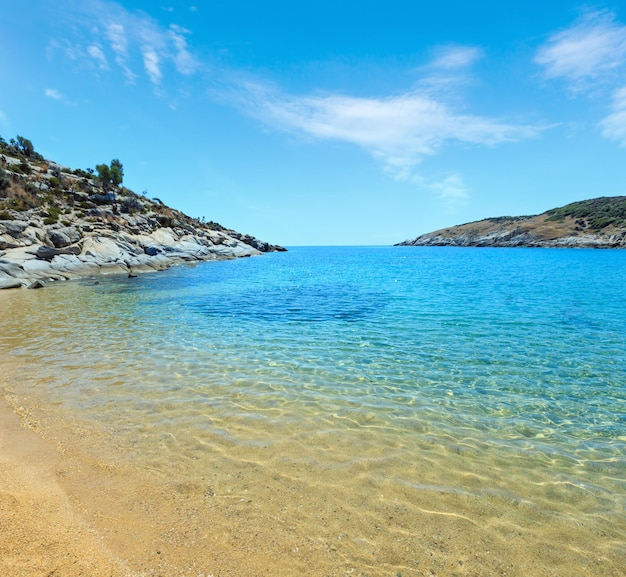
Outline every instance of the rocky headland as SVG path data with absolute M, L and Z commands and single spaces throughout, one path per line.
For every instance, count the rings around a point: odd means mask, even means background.
M 483 220 L 434 231 L 397 244 L 396 246 L 447 246 L 470 247 L 537 247 L 570 248 L 626 248 L 626 195 L 616 197 L 603 197 L 573 203 L 562 207 L 549 210 L 539 215 L 531 216 L 490 218 Z
M 118 160 L 112 161 L 111 166 L 100 165 L 94 170 L 71 169 L 45 159 L 35 151 L 30 141 L 21 137 L 8 143 L 0 136 L 0 288 L 39 287 L 46 282 L 99 274 L 114 273 L 133 275 L 141 272 L 162 270 L 181 262 L 245 257 L 286 249 L 258 240 L 252 236 L 227 229 L 216 223 L 190 217 L 167 206 L 158 199 L 149 199 L 122 186 L 123 168 Z

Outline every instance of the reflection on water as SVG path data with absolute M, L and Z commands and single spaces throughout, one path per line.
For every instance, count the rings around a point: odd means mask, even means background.
M 523 575 L 582 575 L 618 575 L 626 563 L 625 482 L 626 403 L 626 290 L 623 281 L 626 253 L 616 251 L 450 250 L 446 249 L 300 249 L 256 259 L 212 263 L 135 278 L 77 282 L 2 295 L 1 341 L 12 377 L 4 388 L 32 411 L 48 434 L 96 459 L 122 468 L 132 462 L 124 482 L 131 487 L 133 470 L 156 483 L 175 483 L 178 507 L 167 513 L 173 517 L 202 506 L 205 517 L 189 512 L 184 525 L 200 532 L 209 517 L 233 550 L 264 552 L 281 568 L 299 566 L 310 574 Z M 165 499 L 156 488 L 153 500 Z

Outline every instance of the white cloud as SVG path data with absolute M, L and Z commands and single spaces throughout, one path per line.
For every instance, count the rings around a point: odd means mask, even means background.
M 603 136 L 608 139 L 618 141 L 621 145 L 626 147 L 626 86 L 615 91 L 613 98 L 612 111 L 600 124 Z
M 414 168 L 424 157 L 435 154 L 446 144 L 454 142 L 477 145 L 493 145 L 536 137 L 544 129 L 536 126 L 507 123 L 494 119 L 457 112 L 444 103 L 426 94 L 415 92 L 387 98 L 366 98 L 331 94 L 301 97 L 285 95 L 256 84 L 247 83 L 242 102 L 248 112 L 270 126 L 320 139 L 341 141 L 357 145 L 382 162 L 386 170 L 397 179 L 411 179 Z
M 483 54 L 481 49 L 476 47 L 458 46 L 444 46 L 436 48 L 434 52 L 435 59 L 431 62 L 430 67 L 446 70 L 456 70 L 468 67 L 481 58 Z
M 143 56 L 144 64 L 146 70 L 153 84 L 159 84 L 162 78 L 162 74 L 159 65 L 159 57 L 155 50 L 146 47 L 143 52 Z
M 592 12 L 584 16 L 581 20 L 571 27 L 551 36 L 549 40 L 537 53 L 535 61 L 544 67 L 546 76 L 550 78 L 564 78 L 570 82 L 572 89 L 577 90 L 589 88 L 592 82 L 624 66 L 626 57 L 626 27 L 616 22 L 613 14 L 608 12 Z
M 4 111 L 0 109 L 0 128 L 2 128 L 2 131 L 6 133 L 8 131 L 9 123 L 8 117 Z
M 87 47 L 87 52 L 98 64 L 100 69 L 104 70 L 108 70 L 109 66 L 106 58 L 102 49 L 99 45 L 91 45 Z
M 128 64 L 128 46 L 127 33 L 124 25 L 118 22 L 109 22 L 105 24 L 105 37 L 109 42 L 111 48 L 115 54 L 115 61 L 122 69 L 128 81 L 134 83 L 136 79 L 136 75 L 130 68 Z
M 190 75 L 196 73 L 200 64 L 189 48 L 188 41 L 190 31 L 176 25 L 164 26 L 143 12 L 129 10 L 118 3 L 106 0 L 87 0 L 82 6 L 83 29 L 90 31 L 91 37 L 85 44 L 73 43 L 66 51 L 66 55 L 75 60 L 83 59 L 96 64 L 100 70 L 110 70 L 113 62 L 119 67 L 128 81 L 134 84 L 138 79 L 141 66 L 157 93 L 162 94 L 161 86 L 168 73 L 168 64 L 177 74 Z
M 626 85 L 618 88 L 623 82 L 623 78 L 626 73 L 626 26 L 616 21 L 614 13 L 596 11 L 587 14 L 571 27 L 552 36 L 546 45 L 538 51 L 535 61 L 543 66 L 547 77 L 565 79 L 574 92 L 584 91 L 595 96 L 608 97 L 609 90 L 613 90 L 609 113 L 599 124 L 602 136 L 626 146 Z
M 453 204 L 465 203 L 469 197 L 469 192 L 461 176 L 457 174 L 452 174 L 441 181 L 430 183 L 428 186 L 435 194 L 448 203 Z
M 52 99 L 59 100 L 64 100 L 63 96 L 58 90 L 49 88 L 45 90 L 45 96 Z
M 190 34 L 190 31 L 175 25 L 171 25 L 169 32 L 169 36 L 173 43 L 175 48 L 173 59 L 177 69 L 181 74 L 190 75 L 196 72 L 198 65 L 196 58 L 191 53 L 188 49 L 186 36 Z
M 447 209 L 453 211 L 468 204 L 470 196 L 469 191 L 461 175 L 454 173 L 439 180 L 428 179 L 420 175 L 415 174 L 410 177 L 410 182 L 421 188 L 426 190 L 435 195 Z

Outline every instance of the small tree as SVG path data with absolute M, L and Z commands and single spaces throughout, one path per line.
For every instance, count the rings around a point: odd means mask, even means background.
M 20 151 L 27 157 L 32 156 L 34 152 L 34 147 L 31 141 L 28 139 L 18 135 L 17 138 L 17 144 Z
M 111 182 L 114 186 L 118 186 L 122 184 L 123 178 L 123 166 L 119 159 L 112 159 L 110 166 Z
M 96 170 L 98 174 L 98 179 L 99 179 L 103 189 L 106 193 L 108 191 L 111 183 L 111 171 L 110 167 L 106 164 L 96 165 Z
M 112 159 L 110 166 L 106 164 L 101 164 L 96 166 L 96 170 L 98 174 L 98 178 L 100 181 L 104 191 L 107 193 L 111 186 L 116 187 L 120 186 L 123 180 L 123 164 L 117 159 Z

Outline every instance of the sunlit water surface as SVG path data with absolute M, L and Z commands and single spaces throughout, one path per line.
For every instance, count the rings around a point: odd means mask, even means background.
M 1 296 L 0 342 L 14 374 L 4 389 L 22 402 L 99 426 L 116 439 L 109 459 L 126 459 L 139 469 L 185 480 L 209 496 L 244 495 L 257 507 L 255 520 L 289 518 L 290 531 L 318 535 L 330 564 L 346 570 L 428 575 L 418 551 L 438 550 L 424 540 L 424 515 L 457 517 L 467 524 L 454 532 L 455 538 L 488 539 L 492 549 L 504 533 L 528 559 L 525 575 L 564 563 L 536 550 L 538 566 L 525 546 L 550 539 L 554 546 L 580 550 L 574 564 L 591 563 L 582 550 L 591 547 L 597 574 L 620 574 L 625 555 L 626 403 L 626 251 L 410 248 L 298 248 L 257 258 L 206 263 L 133 278 L 101 278 L 51 285 L 40 291 L 19 291 Z M 439 557 L 444 574 L 472 574 L 468 547 Z M 499 574 L 506 573 L 507 545 L 502 545 Z M 295 545 L 284 555 L 298 556 Z

